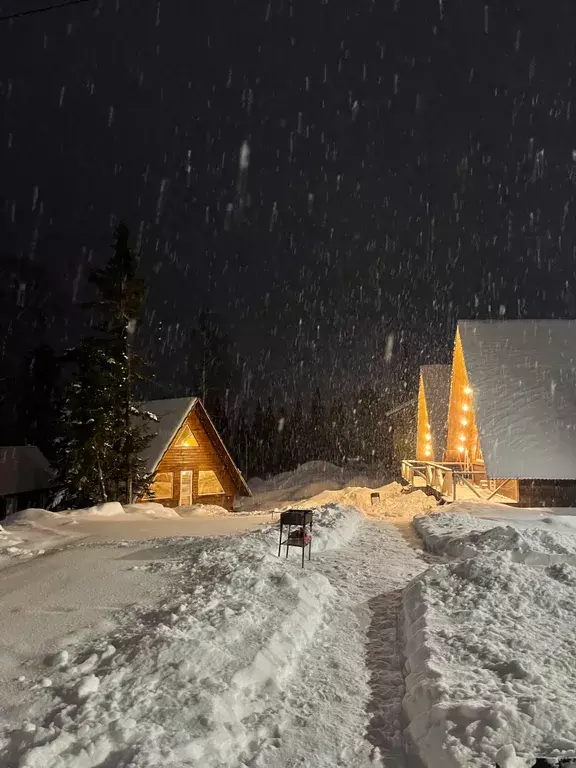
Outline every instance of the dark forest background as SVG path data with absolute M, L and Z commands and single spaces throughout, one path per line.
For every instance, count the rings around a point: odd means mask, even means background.
M 137 384 L 139 398 L 146 400 L 195 395 L 201 397 L 240 468 L 249 477 L 263 477 L 290 470 L 307 461 L 321 459 L 338 464 L 377 465 L 386 470 L 397 468 L 397 461 L 411 451 L 415 424 L 415 404 L 391 416 L 387 412 L 416 396 L 417 373 L 401 363 L 389 366 L 386 378 L 374 384 L 349 385 L 339 393 L 334 392 L 333 381 L 327 378 L 325 390 L 320 386 L 308 391 L 305 366 L 300 369 L 301 385 L 273 397 L 258 397 L 259 383 L 236 352 L 233 333 L 226 321 L 208 308 L 199 307 L 194 321 L 174 334 L 174 329 L 154 325 L 153 314 L 145 313 L 136 337 L 139 352 L 147 364 L 144 379 Z M 90 320 L 81 309 L 91 294 L 87 280 L 78 283 L 71 301 L 65 297 L 41 267 L 31 260 L 3 258 L 0 268 L 0 432 L 2 445 L 36 445 L 53 461 L 63 393 L 68 377 L 65 345 L 49 344 L 49 331 L 55 313 L 66 318 L 73 337 L 91 332 Z

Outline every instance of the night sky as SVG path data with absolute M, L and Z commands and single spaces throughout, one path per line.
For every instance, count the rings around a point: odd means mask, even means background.
M 414 371 L 421 362 L 447 362 L 457 317 L 575 317 L 576 307 L 575 263 L 576 105 L 574 78 L 576 19 L 572 0 L 500 2 L 409 0 L 209 0 L 95 0 L 82 5 L 0 23 L 0 253 L 25 279 L 39 274 L 50 342 L 62 345 L 76 334 L 87 271 L 108 256 L 112 226 L 123 217 L 142 246 L 142 274 L 151 282 L 142 334 L 148 340 L 158 380 L 167 384 L 181 376 L 182 344 L 201 307 L 221 316 L 257 395 L 276 390 L 289 398 L 317 383 L 331 391 L 362 381 L 386 380 L 388 369 Z M 33 0 L 0 0 L 0 15 L 35 7 Z

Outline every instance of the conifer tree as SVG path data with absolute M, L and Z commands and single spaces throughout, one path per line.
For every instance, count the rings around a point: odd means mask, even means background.
M 75 370 L 66 388 L 62 410 L 63 420 L 57 465 L 61 484 L 66 487 L 73 501 L 81 496 L 90 501 L 120 500 L 129 503 L 146 488 L 150 480 L 144 469 L 140 454 L 150 440 L 143 420 L 153 416 L 141 412 L 135 400 L 134 385 L 141 376 L 141 360 L 134 350 L 133 344 L 137 321 L 145 294 L 145 283 L 136 276 L 136 259 L 129 245 L 129 230 L 121 222 L 114 234 L 113 255 L 105 266 L 92 272 L 88 280 L 97 288 L 98 298 L 84 306 L 95 310 L 94 335 L 85 338 L 67 358 L 75 364 Z

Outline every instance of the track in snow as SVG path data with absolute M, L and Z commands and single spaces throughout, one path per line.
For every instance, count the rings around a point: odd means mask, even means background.
M 284 765 L 290 768 L 297 766 L 364 768 L 379 766 L 399 768 L 404 765 L 402 699 L 404 694 L 402 644 L 400 634 L 401 588 L 428 566 L 405 541 L 394 527 L 385 523 L 363 522 L 357 534 L 348 545 L 335 551 L 316 555 L 306 567 L 311 567 L 329 578 L 339 595 L 337 603 L 301 660 L 299 667 L 283 694 L 281 711 L 266 716 L 267 723 L 254 723 L 254 730 L 270 734 L 243 764 L 260 768 Z

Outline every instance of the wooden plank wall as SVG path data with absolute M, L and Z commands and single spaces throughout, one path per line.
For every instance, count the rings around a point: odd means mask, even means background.
M 521 506 L 528 507 L 536 506 L 559 507 L 572 507 L 576 506 L 576 481 L 544 480 L 519 480 L 519 502 Z
M 232 510 L 234 498 L 237 493 L 236 485 L 223 461 L 218 454 L 196 414 L 192 411 L 186 420 L 198 443 L 198 447 L 177 447 L 178 434 L 159 464 L 157 472 L 174 472 L 174 491 L 172 500 L 157 499 L 166 506 L 178 507 L 180 496 L 180 472 L 184 470 L 193 470 L 193 503 L 216 504 Z M 225 495 L 211 496 L 198 496 L 198 474 L 199 470 L 213 470 L 216 474 L 224 489 Z

